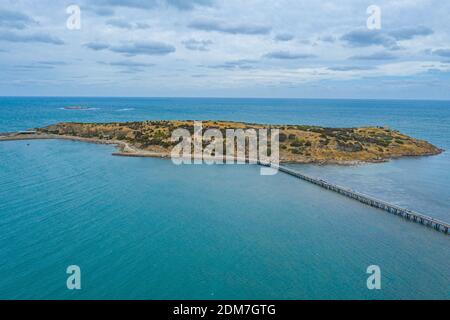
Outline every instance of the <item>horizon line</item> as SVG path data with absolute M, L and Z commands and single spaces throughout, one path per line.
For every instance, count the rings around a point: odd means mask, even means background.
M 0 95 L 0 98 L 97 98 L 102 99 L 106 98 L 113 99 L 226 99 L 233 100 L 237 99 L 260 100 L 352 100 L 393 101 L 435 101 L 450 102 L 450 99 L 444 99 L 422 98 L 419 99 L 415 98 L 341 98 L 321 98 L 313 97 L 315 98 L 295 97 L 240 97 L 234 96 L 230 97 L 216 96 L 168 96 L 102 96 L 82 95 L 78 96 L 68 95 L 55 95 L 51 96 L 43 95 Z

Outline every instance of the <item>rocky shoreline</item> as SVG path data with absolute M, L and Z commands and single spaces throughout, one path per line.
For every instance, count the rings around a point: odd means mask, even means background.
M 139 148 L 127 141 L 116 139 L 105 139 L 93 137 L 83 137 L 72 135 L 56 134 L 43 132 L 38 129 L 38 131 L 4 133 L 0 133 L 0 141 L 35 140 L 50 140 L 54 139 L 59 140 L 65 140 L 99 144 L 114 145 L 119 149 L 111 154 L 115 156 L 138 157 L 165 158 L 170 158 L 171 154 L 170 150 L 158 150 L 158 151 Z M 300 158 L 296 159 L 283 159 L 281 156 L 280 163 L 310 164 L 325 165 L 342 165 L 344 166 L 359 165 L 367 163 L 378 163 L 400 158 L 405 157 L 412 157 L 436 155 L 444 151 L 433 146 L 433 149 L 429 152 L 423 152 L 419 154 L 413 154 L 391 155 L 384 158 L 364 160 L 357 159 L 347 160 L 334 159 L 318 160 L 313 158 L 309 159 Z

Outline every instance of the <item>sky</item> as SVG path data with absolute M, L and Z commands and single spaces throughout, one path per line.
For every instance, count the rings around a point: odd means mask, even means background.
M 319 1 L 309 0 L 85 0 L 2 0 L 0 4 L 0 96 L 123 96 L 164 97 L 238 97 L 394 99 L 450 99 L 450 29 L 449 25 L 450 1 L 434 0 L 351 0 Z M 376 17 L 368 8 L 375 5 L 380 11 L 378 28 L 368 27 L 367 20 Z M 68 6 L 80 8 L 79 18 Z

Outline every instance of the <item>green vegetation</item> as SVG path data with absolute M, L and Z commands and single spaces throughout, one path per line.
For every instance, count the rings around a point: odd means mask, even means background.
M 359 161 L 379 161 L 393 157 L 436 154 L 442 151 L 425 141 L 414 139 L 397 131 L 382 127 L 350 128 L 324 128 L 315 126 L 295 125 L 267 125 L 225 121 L 203 121 L 203 130 L 212 129 L 218 129 L 222 134 L 224 147 L 227 143 L 226 138 L 226 129 L 233 129 L 254 130 L 275 128 L 280 130 L 279 136 L 280 150 L 280 160 L 288 162 L 348 163 Z M 169 154 L 172 147 L 179 142 L 171 142 L 172 132 L 176 129 L 186 129 L 192 135 L 194 131 L 193 121 L 143 121 L 141 122 L 111 123 L 61 123 L 37 130 L 41 133 L 104 140 L 124 141 L 138 149 L 165 154 Z M 211 141 L 203 140 L 203 146 L 208 145 Z

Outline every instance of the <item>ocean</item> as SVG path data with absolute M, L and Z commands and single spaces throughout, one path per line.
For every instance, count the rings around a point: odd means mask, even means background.
M 450 299 L 450 249 L 448 236 L 354 201 L 281 173 L 274 176 L 260 176 L 256 165 L 194 165 L 176 166 L 164 159 L 112 157 L 114 147 L 77 142 L 53 141 L 13 141 L 0 143 L 0 299 L 407 299 Z M 23 130 L 65 121 L 90 122 L 131 121 L 159 119 L 233 120 L 256 123 L 303 124 L 333 127 L 388 126 L 417 138 L 426 140 L 445 150 L 450 150 L 450 101 L 353 100 L 173 98 L 34 98 L 4 97 L 0 99 L 0 132 Z M 368 164 L 348 167 L 336 166 L 291 165 L 301 171 L 446 221 L 450 221 L 450 153 L 446 151 L 438 156 L 400 159 L 378 164 Z M 66 288 L 66 267 L 77 264 L 81 269 L 82 289 L 71 291 Z M 382 290 L 368 290 L 366 269 L 372 264 L 381 268 Z M 88 110 L 64 110 L 65 106 L 86 106 Z

